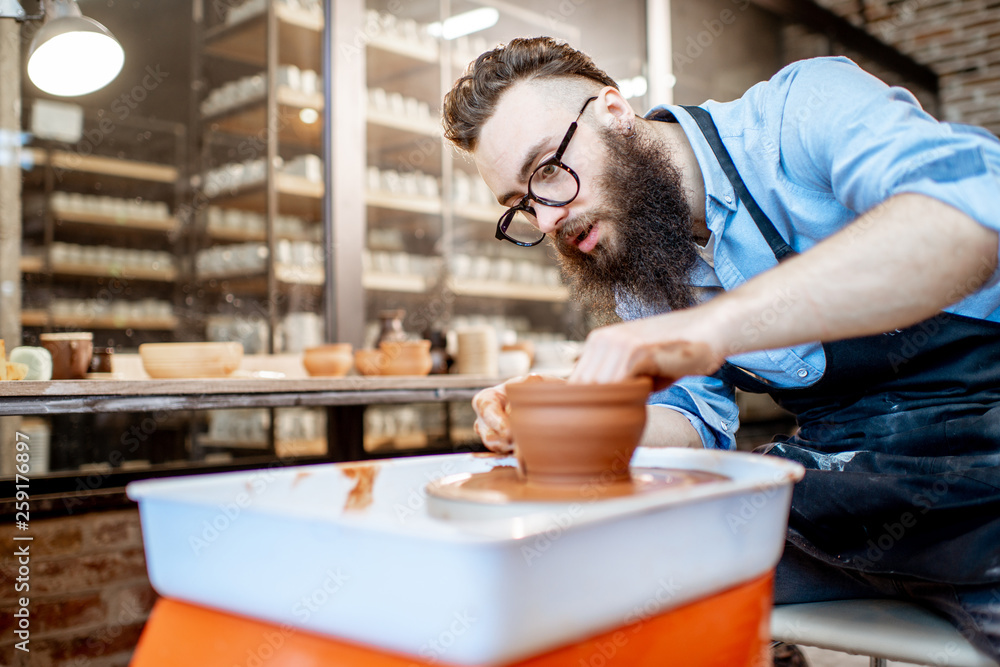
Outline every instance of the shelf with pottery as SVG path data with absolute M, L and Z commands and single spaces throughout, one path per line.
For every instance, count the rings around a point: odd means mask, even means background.
M 454 205 L 454 214 L 456 217 L 475 222 L 486 222 L 496 224 L 499 219 L 506 209 L 498 205 L 487 205 L 477 202 L 456 202 Z
M 103 176 L 109 176 L 171 184 L 177 181 L 179 172 L 175 166 L 95 155 L 83 155 L 76 152 L 60 150 L 49 151 L 35 147 L 23 148 L 34 166 L 48 166 L 68 172 L 75 172 Z
M 263 295 L 267 293 L 267 276 L 262 272 L 255 275 L 238 275 L 217 273 L 201 275 L 196 279 L 200 286 L 213 290 L 252 295 Z M 322 274 L 317 272 L 302 272 L 293 267 L 289 270 L 278 270 L 281 265 L 275 264 L 275 274 L 278 289 L 303 289 L 318 290 L 322 289 L 325 283 Z
M 85 226 L 119 228 L 152 232 L 175 233 L 181 229 L 181 222 L 176 218 L 172 217 L 160 219 L 143 219 L 121 214 L 111 214 L 65 210 L 61 210 L 53 208 L 52 212 L 54 219 L 64 223 Z
M 50 326 L 50 321 L 48 313 L 43 309 L 22 309 L 21 314 L 21 325 L 27 327 L 41 327 Z
M 132 279 L 156 282 L 172 282 L 177 280 L 178 272 L 174 267 L 159 268 L 141 267 L 125 267 L 114 264 L 95 264 L 52 262 L 48 272 L 54 275 L 119 278 L 128 280 Z M 35 256 L 21 257 L 20 267 L 22 273 L 47 273 L 42 258 Z
M 367 290 L 411 293 L 416 294 L 425 293 L 428 288 L 428 281 L 425 276 L 414 274 L 402 274 L 367 271 L 362 274 L 362 286 Z
M 278 60 L 285 64 L 293 64 L 300 67 L 313 67 L 322 52 L 322 34 L 324 23 L 322 16 L 278 2 L 274 8 L 278 25 Z M 209 29 L 206 33 L 204 51 L 209 55 L 259 66 L 266 66 L 266 50 L 263 46 L 267 40 L 267 21 L 266 10 L 244 17 L 238 21 L 222 24 Z
M 175 317 L 156 319 L 148 318 L 136 319 L 113 317 L 94 317 L 54 316 L 43 310 L 22 311 L 21 321 L 23 326 L 41 327 L 122 330 L 130 329 L 137 330 L 174 330 L 179 324 L 179 320 Z
M 529 284 L 463 277 L 452 276 L 447 281 L 448 288 L 454 295 L 519 300 L 555 302 L 564 302 L 569 300 L 569 289 L 563 285 Z
M 313 181 L 297 175 L 278 173 L 275 178 L 276 190 L 278 194 L 278 211 L 317 220 L 320 216 L 320 206 L 324 191 L 323 181 Z M 212 202 L 246 210 L 264 211 L 266 203 L 266 185 L 264 181 L 258 181 L 239 186 L 229 193 L 221 193 L 212 198 Z
M 368 108 L 366 118 L 369 127 L 368 132 L 368 139 L 377 145 L 392 145 L 400 143 L 408 137 L 399 137 L 397 133 L 407 133 L 427 137 L 440 138 L 443 131 L 438 120 L 433 118 L 422 118 L 396 114 L 390 111 L 382 111 Z
M 400 39 L 384 33 L 380 33 L 371 37 L 366 45 L 369 51 L 368 58 L 379 72 L 388 75 L 401 74 L 414 66 L 412 61 L 417 61 L 429 65 L 437 66 L 440 58 L 440 49 L 436 41 L 429 39 L 418 42 L 411 39 Z M 393 56 L 404 60 L 402 72 L 393 67 L 388 58 Z M 373 49 L 377 54 L 370 53 Z
M 324 97 L 322 93 L 306 93 L 287 86 L 279 86 L 276 93 L 278 108 L 279 143 L 295 143 L 312 147 L 321 145 L 322 123 L 317 121 L 310 123 L 304 122 L 299 114 L 306 108 L 321 113 L 324 107 Z M 213 130 L 236 135 L 254 136 L 260 133 L 263 128 L 267 127 L 266 117 L 267 113 L 266 97 L 258 97 L 229 108 L 201 116 L 202 121 Z
M 206 232 L 209 239 L 219 242 L 251 242 L 255 241 L 262 242 L 266 240 L 266 230 L 252 230 L 225 228 L 207 227 Z M 275 240 L 287 240 L 295 242 L 302 241 L 309 241 L 314 242 L 319 239 L 303 234 L 297 234 L 279 233 L 275 232 Z
M 440 198 L 389 192 L 382 190 L 376 191 L 366 190 L 365 195 L 366 206 L 406 212 L 430 215 L 440 215 L 442 211 L 442 202 Z

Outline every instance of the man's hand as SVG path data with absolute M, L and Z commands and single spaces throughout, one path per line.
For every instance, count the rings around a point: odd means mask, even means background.
M 543 376 L 534 374 L 512 378 L 499 385 L 482 390 L 475 395 L 472 401 L 472 405 L 477 414 L 477 418 L 474 424 L 474 430 L 488 449 L 496 453 L 509 454 L 513 452 L 513 443 L 509 417 L 509 405 L 506 390 L 506 386 L 511 383 L 526 381 L 541 380 Z
M 585 383 L 603 383 L 620 381 L 630 377 L 647 376 L 653 377 L 657 391 L 688 375 L 710 375 L 722 365 L 725 358 L 704 341 L 694 342 L 685 338 L 696 334 L 685 327 L 686 313 L 673 313 L 669 319 L 660 319 L 661 323 L 676 322 L 675 337 L 671 339 L 670 326 L 662 327 L 653 340 L 646 324 L 642 320 L 604 327 L 592 331 L 588 337 L 582 355 L 570 378 L 570 382 Z

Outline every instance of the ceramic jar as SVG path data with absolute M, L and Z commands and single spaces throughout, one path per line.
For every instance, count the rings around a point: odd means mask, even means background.
M 506 385 L 510 407 L 510 422 L 519 468 L 529 481 L 558 484 L 581 483 L 613 483 L 629 480 L 629 465 L 632 455 L 640 440 L 646 421 L 646 400 L 652 389 L 651 378 L 638 378 L 611 384 L 570 384 L 563 380 L 535 376 L 525 381 Z
M 353 366 L 353 349 L 350 343 L 335 343 L 309 348 L 304 351 L 303 358 L 303 364 L 310 376 L 330 376 L 337 377 L 346 375 Z

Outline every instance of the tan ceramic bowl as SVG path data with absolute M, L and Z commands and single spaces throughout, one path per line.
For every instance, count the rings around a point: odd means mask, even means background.
M 385 363 L 382 371 L 382 375 L 416 375 L 420 376 L 429 374 L 432 367 L 432 358 L 430 354 L 430 340 L 418 340 L 393 343 L 382 343 L 379 348 Z
M 303 364 L 310 376 L 330 376 L 337 377 L 346 375 L 353 366 L 352 344 L 347 343 L 335 343 L 305 349 L 303 356 Z
M 364 375 L 428 375 L 433 365 L 430 353 L 430 340 L 419 340 L 394 343 L 382 343 L 378 350 L 358 350 L 354 356 L 355 364 L 359 372 Z
M 243 356 L 243 345 L 238 342 L 193 342 L 189 343 L 148 343 L 140 345 L 138 349 L 145 371 L 153 378 L 206 378 L 227 376 L 239 366 Z
M 629 462 L 640 440 L 646 421 L 646 400 L 653 387 L 650 378 L 637 378 L 614 384 L 571 384 L 555 379 L 536 379 L 507 385 L 513 438 L 520 469 L 529 480 L 544 483 L 613 483 L 630 479 Z

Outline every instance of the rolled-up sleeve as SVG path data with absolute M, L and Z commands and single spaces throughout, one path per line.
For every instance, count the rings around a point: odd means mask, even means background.
M 767 123 L 780 128 L 781 154 L 784 168 L 791 180 L 810 188 L 831 192 L 842 205 L 860 214 L 901 193 L 921 193 L 948 204 L 989 228 L 1000 232 L 1000 141 L 981 128 L 940 122 L 922 110 L 914 97 L 906 89 L 888 86 L 844 58 L 825 58 L 801 62 L 782 71 L 772 83 L 777 84 L 765 102 Z
M 736 448 L 735 433 L 739 426 L 738 408 L 735 402 L 735 392 L 731 385 L 713 377 L 691 376 L 680 379 L 667 389 L 651 395 L 649 404 L 663 406 L 679 412 L 686 417 L 699 434 L 705 448 L 731 450 Z

